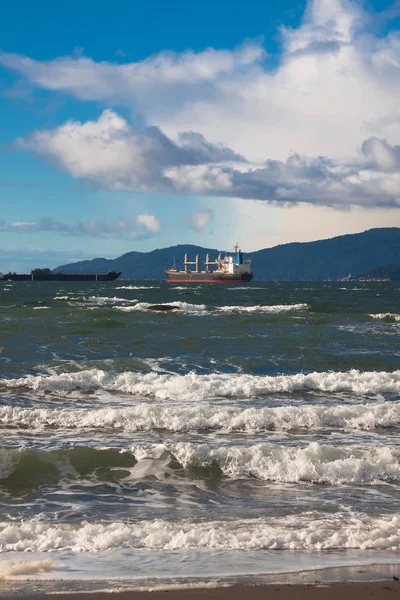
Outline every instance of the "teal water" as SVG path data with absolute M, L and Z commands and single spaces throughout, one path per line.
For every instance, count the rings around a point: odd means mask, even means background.
M 118 281 L 111 283 L 4 283 L 0 285 L 0 565 L 9 577 L 90 580 L 101 578 L 132 584 L 132 568 L 135 564 L 135 585 L 152 578 L 158 582 L 183 577 L 231 577 L 345 564 L 397 562 L 400 545 L 400 447 L 400 316 L 398 283 L 290 283 L 256 282 L 242 286 L 194 285 Z M 152 304 L 168 304 L 173 310 L 162 312 L 150 310 Z

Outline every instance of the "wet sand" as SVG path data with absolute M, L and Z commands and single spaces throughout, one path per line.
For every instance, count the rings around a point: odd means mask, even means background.
M 324 600 L 359 600 L 367 598 L 388 598 L 400 596 L 400 563 L 385 563 L 381 564 L 342 566 L 317 570 L 269 574 L 261 577 L 249 576 L 240 582 L 227 580 L 218 582 L 210 580 L 163 583 L 159 587 L 154 581 L 141 588 L 115 587 L 118 583 L 104 579 L 100 581 L 56 580 L 52 582 L 38 579 L 29 581 L 0 579 L 0 599 L 37 600 L 206 600 L 268 600 L 272 599 L 291 600 L 319 599 Z
M 359 600 L 367 598 L 390 598 L 400 596 L 400 582 L 392 580 L 385 582 L 367 582 L 320 584 L 290 585 L 237 585 L 228 587 L 216 588 L 177 589 L 146 591 L 96 592 L 90 594 L 80 593 L 19 595 L 15 596 L 10 592 L 3 594 L 0 587 L 0 598 L 11 597 L 30 600 L 82 600 L 132 600 L 241 600 L 267 600 L 271 599 L 292 600 L 336 600 L 348 598 Z

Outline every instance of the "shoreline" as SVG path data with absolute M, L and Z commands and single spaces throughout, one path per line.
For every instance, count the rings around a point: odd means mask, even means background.
M 121 600 L 167 600 L 202 600 L 206 598 L 212 600 L 242 600 L 245 596 L 247 600 L 268 600 L 272 598 L 279 598 L 283 600 L 300 600 L 312 598 L 323 600 L 337 600 L 341 597 L 351 598 L 355 600 L 360 600 L 366 597 L 381 598 L 387 593 L 400 593 L 400 582 L 392 579 L 379 582 L 348 582 L 325 584 L 318 583 L 310 584 L 273 584 L 235 585 L 227 587 L 217 587 L 213 588 L 207 587 L 178 589 L 174 588 L 148 591 L 135 590 L 129 591 L 94 592 L 90 594 L 90 600 Z M 30 600 L 61 600 L 84 600 L 88 598 L 88 594 L 83 592 L 67 593 L 38 593 L 16 595 L 8 593 L 3 594 L 0 590 L 0 598 L 16 598 Z
M 316 570 L 282 573 L 235 578 L 211 579 L 172 579 L 168 582 L 159 582 L 153 579 L 142 583 L 125 580 L 100 580 L 96 581 L 80 580 L 46 580 L 0 579 L 0 598 L 17 598 L 21 600 L 111 600 L 157 600 L 193 600 L 209 598 L 211 600 L 240 600 L 246 596 L 246 600 L 259 600 L 279 597 L 283 600 L 302 600 L 306 598 L 337 599 L 344 594 L 357 600 L 366 596 L 381 597 L 384 592 L 400 593 L 400 563 L 391 563 L 338 567 L 332 567 Z

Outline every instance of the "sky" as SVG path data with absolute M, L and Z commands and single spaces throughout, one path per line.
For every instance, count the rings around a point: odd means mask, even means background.
M 376 0 L 365 2 L 351 0 L 263 1 L 202 0 L 201 4 L 178 0 L 152 0 L 148 2 L 72 0 L 63 5 L 45 0 L 18 0 L 3 7 L 0 23 L 0 271 L 21 271 L 97 257 L 113 258 L 130 251 L 144 251 L 186 243 L 228 250 L 238 241 L 245 252 L 294 241 L 305 242 L 380 227 L 400 226 L 400 1 Z

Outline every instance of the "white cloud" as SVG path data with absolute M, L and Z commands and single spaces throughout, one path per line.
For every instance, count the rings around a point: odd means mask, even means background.
M 97 63 L 90 58 L 81 56 L 63 57 L 48 61 L 38 61 L 22 55 L 1 53 L 0 62 L 3 66 L 17 71 L 38 86 L 46 89 L 66 92 L 74 95 L 83 100 L 106 100 L 118 103 L 123 97 L 125 102 L 134 102 L 138 97 L 143 102 L 151 98 L 152 93 L 164 88 L 188 85 L 192 87 L 213 82 L 230 73 L 253 64 L 264 56 L 265 52 L 258 43 L 247 43 L 234 50 L 217 50 L 210 48 L 198 53 L 190 51 L 179 53 L 165 51 L 149 57 L 141 62 L 121 64 L 108 62 Z
M 198 211 L 194 213 L 188 217 L 188 221 L 189 227 L 197 231 L 203 231 L 205 227 L 213 216 L 214 212 L 210 209 L 206 208 L 206 209 Z
M 259 42 L 248 43 L 233 50 L 205 50 L 201 52 L 161 53 L 140 62 L 121 64 L 95 61 L 80 55 L 39 62 L 20 55 L 2 53 L 0 62 L 42 88 L 68 93 L 84 100 L 97 100 L 131 107 L 142 115 L 147 123 L 158 125 L 136 129 L 111 110 L 106 110 L 97 121 L 82 123 L 71 121 L 53 130 L 38 131 L 16 144 L 42 156 L 73 176 L 87 179 L 106 189 L 234 197 L 285 204 L 306 203 L 329 206 L 395 207 L 400 204 L 400 112 L 398 106 L 400 91 L 400 35 L 392 30 L 385 36 L 374 36 L 370 30 L 372 17 L 358 3 L 347 0 L 310 0 L 303 21 L 297 29 L 281 28 L 282 54 L 277 68 L 266 67 L 263 61 L 265 54 Z
M 136 223 L 145 227 L 149 232 L 153 233 L 157 233 L 161 227 L 161 223 L 154 215 L 150 214 L 139 214 L 136 218 Z
M 170 166 L 186 164 L 193 165 L 219 159 L 244 161 L 242 157 L 221 145 L 214 145 L 207 142 L 201 134 L 188 133 L 180 137 L 179 143 L 175 143 L 164 135 L 157 127 L 150 127 L 140 130 L 130 125 L 121 117 L 111 110 L 105 110 L 97 121 L 88 121 L 84 123 L 70 121 L 53 130 L 36 131 L 26 139 L 18 139 L 15 144 L 16 148 L 31 150 L 48 160 L 74 177 L 85 178 L 108 189 L 118 190 L 153 191 L 166 191 L 170 187 L 163 170 Z
M 112 111 L 106 109 L 97 121 L 69 122 L 53 130 L 37 131 L 27 138 L 16 141 L 17 148 L 31 150 L 51 161 L 74 177 L 85 178 L 106 189 L 191 195 L 234 197 L 286 204 L 307 203 L 318 205 L 345 207 L 350 205 L 387 207 L 400 206 L 400 147 L 391 145 L 384 140 L 370 138 L 363 143 L 359 156 L 347 162 L 320 157 L 313 158 L 292 153 L 286 161 L 268 160 L 258 166 L 250 164 L 227 148 L 207 142 L 200 134 L 182 134 L 176 143 L 154 126 L 138 130 Z M 144 225 L 151 231 L 150 222 Z M 89 223 L 84 232 L 89 233 Z

